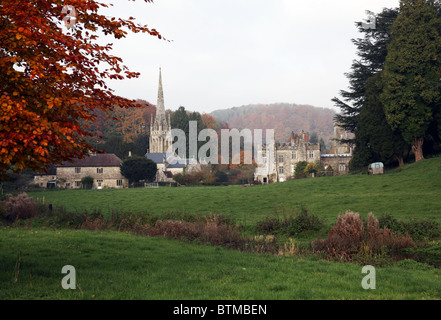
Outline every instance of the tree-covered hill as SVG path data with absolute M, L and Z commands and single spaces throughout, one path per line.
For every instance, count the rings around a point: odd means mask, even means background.
M 306 105 L 298 105 L 290 103 L 276 103 L 272 104 L 255 104 L 214 111 L 209 114 L 220 121 L 227 122 L 230 128 L 234 128 L 241 129 L 245 128 L 252 129 L 275 129 L 275 137 L 277 141 L 285 141 L 289 138 L 291 131 L 298 132 L 303 130 L 311 134 L 316 132 L 318 139 L 322 138 L 328 144 L 332 138 L 333 132 L 333 120 L 335 113 L 332 109 L 323 108 Z

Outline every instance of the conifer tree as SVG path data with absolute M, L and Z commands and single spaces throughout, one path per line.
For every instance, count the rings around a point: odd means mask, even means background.
M 412 145 L 416 161 L 424 159 L 423 150 L 424 139 L 429 133 L 429 129 L 433 123 L 439 117 L 441 100 L 441 19 L 435 7 L 435 2 L 427 0 L 401 0 L 400 5 L 400 13 L 394 22 L 392 28 L 392 38 L 388 48 L 388 54 L 385 62 L 383 75 L 384 83 L 384 90 L 380 97 L 384 107 L 386 118 L 392 129 L 400 133 L 406 142 Z
M 353 61 L 350 72 L 346 74 L 349 81 L 349 90 L 340 90 L 341 99 L 336 97 L 331 100 L 341 109 L 341 113 L 335 116 L 335 120 L 346 130 L 353 133 L 357 127 L 359 115 L 365 99 L 365 87 L 368 80 L 371 77 L 377 72 L 381 71 L 387 54 L 387 45 L 390 40 L 390 32 L 391 26 L 398 14 L 398 9 L 385 9 L 376 16 L 375 28 L 364 28 L 361 22 L 356 23 L 360 32 L 364 37 L 352 40 L 356 47 L 359 59 Z

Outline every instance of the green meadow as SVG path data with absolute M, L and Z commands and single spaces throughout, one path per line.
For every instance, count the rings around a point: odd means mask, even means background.
M 211 299 L 287 300 L 294 299 L 441 299 L 441 269 L 409 259 L 376 268 L 376 289 L 364 290 L 361 285 L 364 275 L 360 264 L 327 261 L 314 255 L 284 256 L 250 253 L 198 243 L 137 235 L 114 231 L 94 231 L 52 228 L 23 223 L 20 227 L 11 224 L 0 227 L 0 299 L 147 299 L 152 300 Z M 313 214 L 325 218 L 328 226 L 333 224 L 337 216 L 351 209 L 365 217 L 371 211 L 377 217 L 387 214 L 404 221 L 415 219 L 430 219 L 441 223 L 441 158 L 432 158 L 391 171 L 381 176 L 355 175 L 296 180 L 270 185 L 253 186 L 146 188 L 115 190 L 62 190 L 30 192 L 31 196 L 54 206 L 63 206 L 68 211 L 100 210 L 104 216 L 110 217 L 113 210 L 165 217 L 189 214 L 219 214 L 228 216 L 238 223 L 251 225 L 278 211 L 280 216 L 283 207 L 289 212 L 295 208 L 305 207 Z M 64 290 L 61 286 L 63 275 L 61 270 L 66 264 L 76 267 L 76 290 Z M 440 239 L 430 239 L 431 246 L 420 249 L 422 253 L 440 257 Z
M 364 290 L 361 284 L 364 277 L 361 266 L 349 263 L 334 263 L 312 257 L 285 257 L 245 253 L 211 246 L 191 244 L 160 238 L 142 237 L 119 232 L 96 232 L 80 230 L 22 229 L 3 229 L 0 233 L 0 299 L 120 299 L 179 300 L 196 299 L 224 300 L 349 299 L 441 299 L 441 270 L 410 260 L 404 260 L 392 267 L 376 268 L 376 289 Z M 63 290 L 60 284 L 64 276 L 61 272 L 63 265 L 73 265 L 76 271 L 76 290 Z M 17 261 L 21 261 L 18 275 Z
M 441 222 L 441 158 L 432 158 L 425 161 L 404 166 L 401 170 L 395 170 L 383 175 L 351 175 L 336 177 L 326 177 L 295 180 L 277 184 L 252 186 L 180 187 L 145 188 L 102 190 L 68 190 L 36 192 L 28 193 L 33 197 L 55 205 L 64 206 L 68 210 L 90 210 L 99 209 L 104 214 L 110 214 L 114 209 L 126 212 L 156 214 L 173 213 L 210 214 L 221 214 L 230 216 L 239 222 L 245 221 L 252 222 L 274 213 L 276 207 L 280 213 L 282 205 L 289 211 L 304 206 L 312 213 L 326 218 L 332 224 L 338 215 L 350 210 L 365 216 L 371 211 L 377 217 L 388 213 L 398 219 L 429 218 Z

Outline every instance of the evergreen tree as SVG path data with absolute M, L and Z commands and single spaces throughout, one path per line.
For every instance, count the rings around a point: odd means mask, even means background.
M 332 101 L 341 109 L 341 113 L 335 116 L 335 120 L 339 123 L 341 127 L 350 132 L 354 133 L 358 125 L 360 112 L 365 100 L 365 87 L 368 79 L 378 72 L 382 70 L 387 54 L 387 45 L 390 40 L 390 32 L 392 24 L 398 14 L 398 9 L 389 9 L 385 8 L 376 18 L 375 28 L 371 29 L 365 29 L 360 21 L 356 23 L 360 32 L 365 37 L 352 40 L 357 49 L 358 60 L 354 60 L 351 67 L 351 72 L 345 74 L 349 80 L 349 90 L 341 90 L 340 93 L 343 99 L 333 98 Z M 356 144 L 356 148 L 363 147 L 357 144 L 354 140 L 350 140 Z
M 128 179 L 130 183 L 137 182 L 141 180 L 153 181 L 156 177 L 157 167 L 156 163 L 151 160 L 144 157 L 132 157 L 123 161 L 120 168 L 121 174 Z
M 170 117 L 172 129 L 180 129 L 185 132 L 186 140 L 186 157 L 190 158 L 194 155 L 189 155 L 189 133 L 190 129 L 189 122 L 192 121 L 197 121 L 197 136 L 202 129 L 207 128 L 203 121 L 201 114 L 197 112 L 192 112 L 190 113 L 185 110 L 185 107 L 181 106 L 178 110 L 172 113 Z M 206 143 L 203 141 L 197 141 L 197 150 Z M 193 156 L 197 159 L 197 155 L 197 154 Z
M 388 163 L 396 160 L 400 166 L 404 164 L 404 153 L 409 150 L 409 146 L 398 132 L 392 130 L 386 120 L 382 104 L 379 98 L 382 91 L 382 73 L 379 72 L 368 80 L 366 87 L 366 95 L 363 107 L 360 112 L 359 124 L 356 129 L 355 134 L 358 142 L 361 136 L 364 140 L 361 144 L 365 145 L 369 149 L 370 157 L 365 158 L 370 162 L 381 161 Z M 354 153 L 367 152 L 363 148 L 359 151 L 354 151 Z M 358 158 L 363 167 L 366 163 L 362 163 L 362 157 Z
M 381 155 L 375 151 L 378 147 L 378 138 L 375 142 L 371 140 L 372 129 L 378 135 L 383 130 L 377 130 L 371 127 L 368 116 L 372 113 L 366 100 L 375 99 L 376 92 L 370 92 L 371 97 L 368 98 L 367 85 L 369 79 L 382 70 L 387 54 L 387 46 L 390 40 L 391 27 L 398 14 L 399 9 L 384 9 L 376 18 L 375 28 L 371 29 L 365 29 L 361 23 L 357 23 L 359 31 L 365 37 L 351 40 L 356 46 L 359 59 L 354 61 L 351 67 L 352 71 L 345 75 L 348 77 L 350 85 L 348 91 L 339 91 L 344 100 L 337 98 L 332 99 L 341 110 L 341 114 L 335 115 L 335 120 L 347 131 L 354 133 L 354 137 L 345 142 L 352 142 L 355 146 L 353 153 L 353 157 L 350 164 L 350 169 L 357 169 L 367 165 L 371 162 L 376 161 L 381 161 Z M 380 112 L 374 116 L 380 123 L 384 123 L 384 112 Z M 364 120 L 368 120 L 368 124 L 363 124 Z M 363 111 L 364 108 L 369 110 Z
M 384 81 L 384 90 L 380 97 L 383 104 L 387 120 L 393 130 L 398 131 L 403 137 L 405 141 L 412 145 L 416 161 L 424 159 L 423 150 L 424 139 L 429 133 L 429 128 L 438 120 L 441 100 L 441 20 L 434 6 L 434 1 L 424 0 L 402 0 L 400 4 L 400 13 L 394 22 L 392 28 L 392 39 L 388 47 L 388 54 L 385 62 L 383 75 Z

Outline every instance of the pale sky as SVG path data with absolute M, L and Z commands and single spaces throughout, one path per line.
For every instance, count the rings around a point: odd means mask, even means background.
M 354 22 L 367 20 L 366 9 L 378 14 L 384 8 L 397 8 L 400 0 L 310 0 L 306 1 L 290 0 L 156 0 L 153 4 L 140 1 L 113 0 L 114 6 L 108 14 L 123 18 L 133 16 L 140 23 L 156 29 L 172 43 L 144 34 L 131 35 L 125 39 L 114 41 L 114 54 L 121 57 L 130 70 L 142 73 L 138 79 L 108 82 L 117 94 L 129 98 L 140 98 L 156 104 L 159 70 L 161 66 L 166 109 L 175 110 L 183 105 L 187 110 L 208 113 L 215 110 L 251 104 L 268 104 L 281 102 L 312 105 L 317 107 L 334 108 L 331 98 L 336 97 L 341 89 L 347 89 L 348 81 L 344 74 L 350 71 L 352 61 L 357 58 L 356 50 L 350 39 L 360 37 Z

